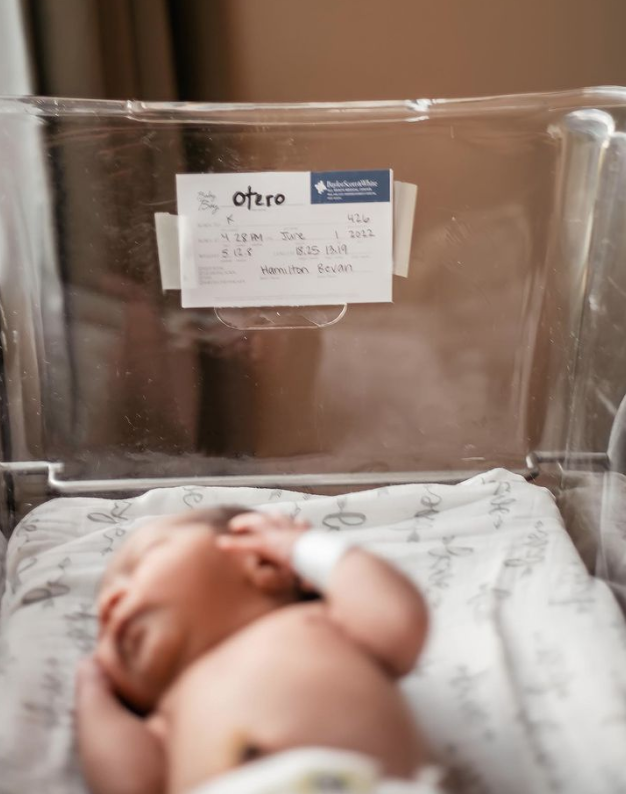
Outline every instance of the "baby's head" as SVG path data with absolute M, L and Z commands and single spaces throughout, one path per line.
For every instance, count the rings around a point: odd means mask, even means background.
M 136 708 L 148 711 L 183 669 L 207 650 L 252 621 L 299 598 L 296 582 L 291 574 L 261 560 L 255 554 L 233 555 L 221 550 L 216 542 L 218 535 L 227 532 L 229 521 L 237 515 L 249 511 L 242 508 L 226 507 L 212 510 L 195 511 L 154 521 L 138 529 L 126 540 L 109 565 L 103 577 L 98 604 L 100 628 L 96 656 L 120 696 Z

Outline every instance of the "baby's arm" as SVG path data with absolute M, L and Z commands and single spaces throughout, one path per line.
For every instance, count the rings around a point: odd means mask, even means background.
M 108 681 L 96 662 L 90 659 L 83 661 L 78 671 L 76 693 L 76 714 L 79 751 L 83 773 L 92 794 L 160 794 L 165 791 L 165 778 L 164 755 L 159 740 L 147 721 L 135 716 L 120 703 L 112 692 Z
M 414 585 L 395 568 L 380 558 L 359 548 L 351 547 L 339 560 L 329 576 L 324 594 L 331 619 L 342 628 L 344 632 L 381 662 L 391 674 L 399 677 L 408 674 L 413 668 L 424 643 L 427 627 L 427 612 L 424 599 Z
M 392 675 L 401 676 L 410 672 L 424 643 L 427 626 L 427 612 L 424 599 L 414 585 L 396 569 L 381 559 L 361 549 L 353 547 L 343 551 L 341 538 L 329 533 L 312 533 L 326 546 L 321 554 L 339 558 L 328 572 L 324 582 L 315 589 L 322 589 L 330 619 L 351 639 L 383 664 Z M 223 548 L 256 552 L 278 565 L 292 566 L 296 545 L 306 532 L 306 525 L 283 516 L 250 513 L 238 516 L 229 524 L 237 536 L 222 536 L 219 541 Z M 314 553 L 313 545 L 307 541 L 310 554 Z M 336 554 L 331 544 L 338 544 Z

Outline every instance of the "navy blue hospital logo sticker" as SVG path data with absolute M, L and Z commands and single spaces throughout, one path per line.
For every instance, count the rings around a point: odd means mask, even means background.
M 363 170 L 361 171 L 345 171 L 311 172 L 311 204 L 319 204 L 389 202 L 391 193 L 391 174 L 389 170 Z

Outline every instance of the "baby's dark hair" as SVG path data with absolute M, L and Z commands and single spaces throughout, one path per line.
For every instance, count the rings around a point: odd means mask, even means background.
M 232 519 L 241 514 L 254 512 L 252 508 L 234 505 L 227 505 L 219 507 L 195 510 L 181 515 L 176 522 L 181 524 L 198 523 L 208 526 L 218 534 L 227 534 L 229 531 L 229 524 Z M 319 600 L 320 597 L 318 593 L 303 589 L 298 582 L 295 591 L 294 596 L 296 601 L 301 602 Z

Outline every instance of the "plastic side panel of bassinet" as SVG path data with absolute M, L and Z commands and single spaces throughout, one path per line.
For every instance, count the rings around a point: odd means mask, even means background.
M 563 491 L 560 497 L 560 504 L 571 531 L 589 567 L 598 575 L 610 583 L 625 608 L 626 601 L 626 421 L 626 135 L 622 128 L 611 135 L 598 166 L 598 176 L 583 295 L 577 354 L 573 367 L 573 384 L 566 453 L 563 465 Z M 604 461 L 604 468 L 596 465 L 598 460 Z

